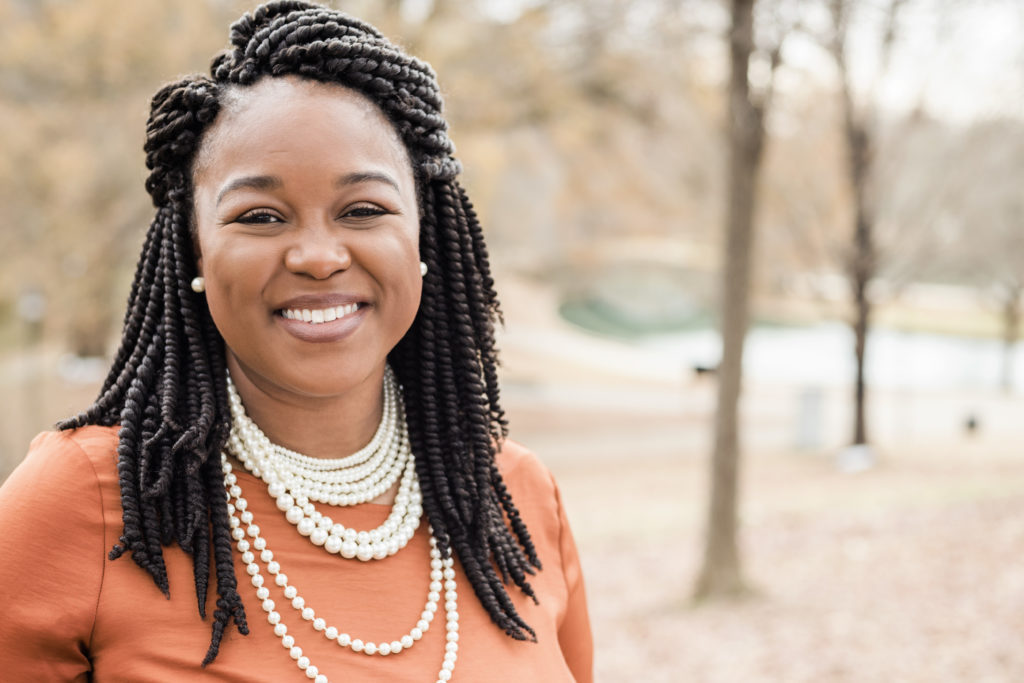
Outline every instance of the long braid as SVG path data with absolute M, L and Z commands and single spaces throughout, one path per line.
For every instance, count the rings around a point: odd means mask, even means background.
M 249 631 L 237 587 L 220 456 L 230 430 L 224 346 L 204 301 L 185 286 L 194 273 L 191 175 L 202 137 L 219 112 L 224 92 L 287 74 L 352 88 L 378 105 L 406 146 L 417 182 L 421 214 L 420 253 L 428 266 L 420 309 L 411 328 L 388 357 L 402 386 L 410 437 L 426 513 L 442 551 L 458 556 L 473 590 L 493 620 L 510 638 L 535 640 L 535 633 L 517 612 L 505 585 L 510 581 L 535 600 L 527 576 L 541 566 L 534 545 L 495 464 L 496 448 L 507 435 L 507 422 L 499 400 L 494 325 L 500 314 L 480 223 L 456 177 L 461 169 L 447 131 L 437 79 L 428 65 L 400 52 L 372 26 L 324 7 L 297 0 L 285 0 L 261 6 L 231 26 L 229 49 L 212 60 L 211 78 L 192 76 L 162 88 L 153 98 L 146 139 L 147 187 L 156 208 L 131 287 L 120 347 L 98 398 L 87 411 L 59 425 L 66 430 L 87 424 L 120 425 L 117 463 L 125 528 L 110 558 L 129 552 L 163 592 L 170 591 L 161 546 L 175 542 L 192 557 L 199 613 L 204 617 L 212 562 L 217 594 L 210 645 L 202 665 L 214 660 L 225 632 L 232 622 L 242 634 Z
M 113 560 L 128 551 L 137 564 L 148 572 L 164 594 L 170 592 L 161 546 L 175 542 L 193 557 L 198 612 L 205 617 L 211 550 L 214 558 L 218 597 L 208 662 L 216 655 L 223 632 L 232 620 L 242 633 L 248 632 L 231 557 L 232 545 L 218 457 L 227 437 L 229 420 L 226 395 L 221 389 L 225 380 L 222 342 L 203 303 L 186 286 L 195 267 L 190 232 L 191 200 L 190 167 L 203 132 L 219 111 L 218 90 L 211 80 L 195 76 L 167 86 L 154 95 L 147 131 L 146 156 L 151 173 L 146 183 L 157 211 L 146 237 L 129 298 L 121 344 L 98 399 L 86 412 L 59 425 L 64 430 L 92 423 L 119 426 L 118 465 L 124 529 L 110 555 Z

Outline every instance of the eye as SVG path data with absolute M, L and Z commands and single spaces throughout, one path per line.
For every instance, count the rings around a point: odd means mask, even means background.
M 281 219 L 276 215 L 266 210 L 260 209 L 256 209 L 245 213 L 235 219 L 235 222 L 244 224 L 255 225 L 260 225 L 271 224 L 281 222 Z
M 376 217 L 394 213 L 375 204 L 362 203 L 348 207 L 343 213 L 342 218 L 346 219 L 363 220 L 371 219 Z

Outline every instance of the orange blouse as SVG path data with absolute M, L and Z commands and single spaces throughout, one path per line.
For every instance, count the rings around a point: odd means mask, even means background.
M 6 681 L 93 681 L 97 683 L 195 680 L 280 682 L 308 680 L 273 633 L 237 550 L 234 563 L 250 629 L 248 637 L 229 626 L 215 661 L 204 669 L 199 666 L 210 642 L 210 620 L 198 616 L 191 559 L 177 546 L 163 549 L 172 594 L 166 600 L 149 575 L 126 556 L 112 562 L 107 556 L 123 528 L 116 464 L 117 428 L 87 427 L 72 432 L 44 432 L 34 440 L 27 458 L 0 488 L 0 535 L 7 550 L 0 572 L 6 616 L 0 620 L 0 678 Z M 513 586 L 508 590 L 518 612 L 537 633 L 537 643 L 514 641 L 492 623 L 456 561 L 460 640 L 453 681 L 592 682 L 592 641 L 578 556 L 553 478 L 533 454 L 509 441 L 498 456 L 498 465 L 531 534 L 544 569 L 530 579 L 539 601 L 537 605 Z M 270 550 L 302 597 L 330 624 L 365 641 L 390 642 L 409 632 L 423 609 L 429 581 L 429 549 L 425 523 L 402 552 L 383 560 L 363 563 L 334 556 L 312 546 L 278 511 L 263 482 L 236 466 L 239 483 Z M 355 653 L 328 640 L 293 610 L 277 586 L 267 582 L 283 622 L 310 660 L 332 681 L 414 682 L 435 681 L 444 656 L 444 614 L 412 648 L 386 657 Z M 344 526 L 369 529 L 383 523 L 391 506 L 365 504 L 331 511 Z M 212 575 L 206 614 L 215 610 L 216 595 Z

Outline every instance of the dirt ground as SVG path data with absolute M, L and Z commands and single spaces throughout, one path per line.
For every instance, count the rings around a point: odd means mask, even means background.
M 582 556 L 595 635 L 597 681 L 730 683 L 1024 681 L 1024 649 L 1017 643 L 1024 624 L 1024 456 L 1010 445 L 977 438 L 934 448 L 889 449 L 875 468 L 858 474 L 839 473 L 831 453 L 748 452 L 742 486 L 742 558 L 753 595 L 742 601 L 694 605 L 689 598 L 701 555 L 707 447 L 685 433 L 711 431 L 706 419 L 635 421 L 618 414 L 560 417 L 520 405 L 511 412 L 523 425 L 518 438 L 551 450 L 545 457 L 559 480 Z M 566 421 L 573 425 L 574 445 L 567 450 L 560 435 Z M 647 435 L 633 448 L 630 433 Z M 621 457 L 613 457 L 617 432 Z M 597 456 L 586 457 L 589 443 Z

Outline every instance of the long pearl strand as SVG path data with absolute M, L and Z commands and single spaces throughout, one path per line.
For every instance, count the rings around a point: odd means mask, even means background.
M 381 559 L 395 554 L 409 542 L 419 525 L 422 514 L 422 499 L 415 471 L 398 384 L 391 369 L 386 367 L 384 386 L 384 406 L 381 422 L 371 442 L 357 453 L 340 459 L 322 460 L 299 454 L 272 443 L 246 413 L 233 383 L 228 377 L 229 402 L 233 420 L 227 448 L 251 473 L 267 483 L 269 492 L 288 521 L 314 544 L 333 554 L 362 560 Z M 348 528 L 317 511 L 313 501 L 335 505 L 352 505 L 369 501 L 391 488 L 398 479 L 399 487 L 392 510 L 385 522 L 375 529 L 363 531 Z
M 222 469 L 228 494 L 231 532 L 262 607 L 267 614 L 267 620 L 300 670 L 316 683 L 328 683 L 328 678 L 310 661 L 282 621 L 275 602 L 271 598 L 257 558 L 262 562 L 292 608 L 328 639 L 343 647 L 368 655 L 382 655 L 397 654 L 412 647 L 428 630 L 437 610 L 443 587 L 444 591 L 446 622 L 446 646 L 442 666 L 438 673 L 436 683 L 445 683 L 451 679 L 457 657 L 459 635 L 458 631 L 457 588 L 455 580 L 454 561 L 450 554 L 443 559 L 431 530 L 430 546 L 431 566 L 428 596 L 419 620 L 413 628 L 399 639 L 378 644 L 371 641 L 365 642 L 329 624 L 309 606 L 285 574 L 261 535 L 226 456 L 222 454 Z

